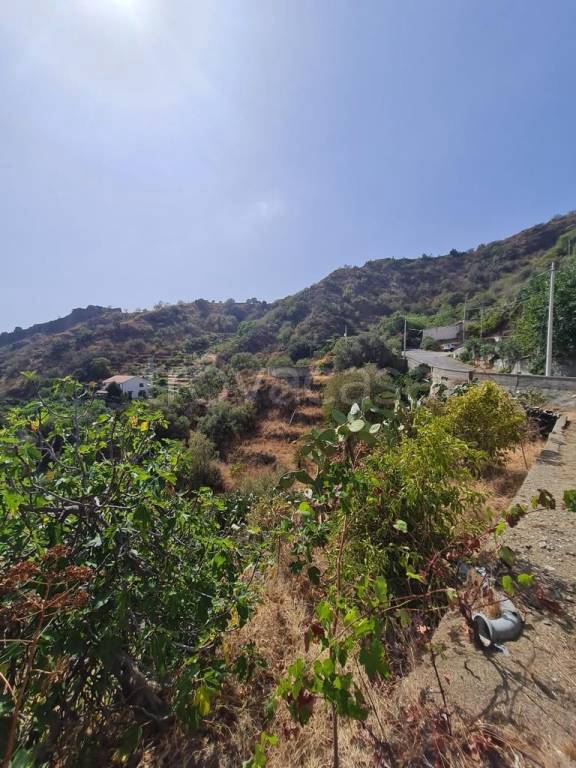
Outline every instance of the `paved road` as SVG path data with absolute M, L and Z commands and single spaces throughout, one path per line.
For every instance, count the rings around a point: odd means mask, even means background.
M 451 357 L 446 352 L 415 350 L 408 350 L 404 353 L 407 360 L 411 360 L 419 364 L 424 364 L 430 367 L 438 367 L 446 370 L 458 372 L 463 372 L 474 371 L 473 367 Z

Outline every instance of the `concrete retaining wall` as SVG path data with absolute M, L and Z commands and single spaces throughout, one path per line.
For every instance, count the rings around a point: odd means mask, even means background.
M 432 377 L 435 382 L 445 379 L 452 383 L 458 383 L 472 380 L 485 381 L 490 380 L 505 388 L 517 390 L 526 390 L 535 389 L 555 392 L 560 391 L 576 392 L 576 377 L 547 376 L 520 374 L 504 374 L 492 372 L 484 372 L 474 371 L 464 372 L 445 369 L 435 366 L 432 370 Z

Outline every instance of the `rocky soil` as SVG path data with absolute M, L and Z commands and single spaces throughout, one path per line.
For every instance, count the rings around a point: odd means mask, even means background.
M 564 490 L 576 488 L 576 425 L 572 414 L 559 420 L 539 458 L 528 474 L 513 503 L 528 504 L 541 488 L 548 490 L 556 500 L 556 509 L 539 507 L 529 512 L 515 527 L 508 529 L 496 545 L 510 547 L 515 553 L 514 573 L 527 572 L 535 576 L 534 586 L 513 598 L 525 621 L 519 640 L 507 643 L 499 650 L 483 651 L 475 645 L 464 617 L 457 611 L 445 615 L 433 637 L 433 644 L 444 649 L 437 661 L 439 676 L 451 715 L 469 723 L 486 722 L 502 728 L 518 745 L 519 765 L 574 766 L 576 761 L 576 515 L 565 508 L 562 501 Z M 443 707 L 438 679 L 430 664 L 423 662 L 405 680 L 402 695 L 408 701 L 432 701 Z M 484 554 L 484 564 L 496 579 L 496 587 L 505 568 L 498 560 L 492 543 Z

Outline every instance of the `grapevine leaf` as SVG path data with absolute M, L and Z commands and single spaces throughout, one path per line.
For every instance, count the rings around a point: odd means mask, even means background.
M 567 510 L 576 513 L 576 490 L 565 490 L 563 496 L 564 504 Z
M 509 574 L 506 574 L 502 577 L 501 582 L 502 586 L 508 595 L 513 596 L 515 592 L 514 582 L 512 578 Z
M 525 573 L 521 573 L 517 576 L 516 580 L 519 586 L 523 588 L 527 588 L 532 586 L 534 582 L 534 576 L 531 574 Z
M 385 655 L 384 649 L 382 644 L 378 637 L 375 636 L 363 643 L 359 655 L 359 662 L 364 668 L 369 679 L 372 680 L 379 674 L 383 677 L 387 677 L 389 673 L 389 667 Z
M 502 546 L 499 551 L 498 555 L 501 560 L 510 568 L 514 565 L 515 559 L 515 553 L 510 547 L 506 546 Z

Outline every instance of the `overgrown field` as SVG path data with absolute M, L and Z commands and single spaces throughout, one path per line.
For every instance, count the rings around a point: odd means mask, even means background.
M 394 684 L 410 667 L 414 654 L 440 654 L 429 640 L 432 628 L 450 606 L 465 611 L 455 570 L 478 550 L 482 532 L 500 533 L 507 523 L 488 507 L 479 485 L 528 436 L 524 411 L 512 397 L 491 383 L 465 388 L 447 399 L 375 386 L 370 395 L 344 409 L 333 384 L 325 427 L 312 429 L 300 442 L 297 470 L 285 474 L 277 485 L 221 494 L 199 486 L 195 453 L 203 447 L 166 438 L 166 419 L 147 402 L 111 409 L 73 380 L 62 380 L 48 392 L 6 412 L 0 432 L 0 750 L 4 767 L 140 765 L 166 766 L 425 765 L 438 754 L 469 755 L 498 748 L 493 741 L 471 743 L 471 734 L 453 732 L 447 711 L 434 711 L 423 717 L 391 707 Z M 416 736 L 406 739 L 416 716 L 421 720 Z M 527 585 L 519 576 L 515 588 Z

